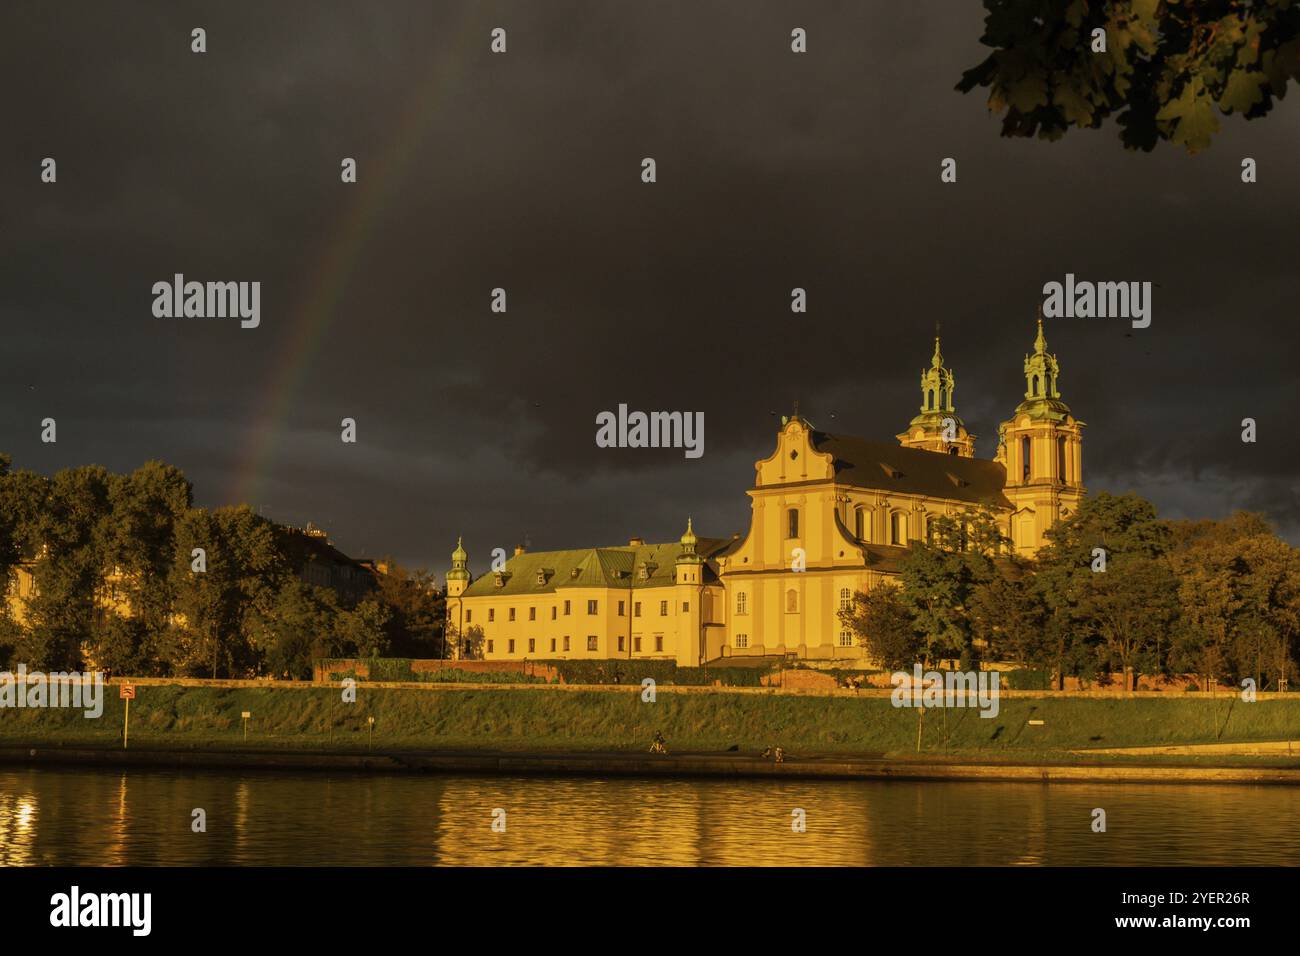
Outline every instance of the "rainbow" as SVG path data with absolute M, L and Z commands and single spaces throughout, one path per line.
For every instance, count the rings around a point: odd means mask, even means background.
M 305 278 L 306 294 L 289 312 L 290 327 L 263 392 L 259 419 L 247 431 L 248 437 L 238 457 L 226 498 L 228 504 L 246 503 L 256 507 L 291 412 L 330 329 L 338 316 L 340 303 L 379 220 L 399 191 L 437 114 L 437 103 L 463 71 L 464 53 L 472 39 L 467 35 L 468 24 L 463 13 L 458 37 L 449 46 L 453 53 L 433 62 L 429 77 L 415 85 L 395 131 L 374 160 L 358 156 L 357 184 L 339 186 L 354 198 L 328 237 Z M 486 30 L 481 39 L 485 51 L 490 40 Z

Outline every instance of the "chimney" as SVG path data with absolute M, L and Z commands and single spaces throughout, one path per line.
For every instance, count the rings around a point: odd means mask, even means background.
M 526 553 L 526 548 L 522 545 L 516 545 L 514 552 L 514 556 L 518 557 Z
M 629 539 L 628 545 L 631 547 L 639 547 L 644 545 L 643 539 L 639 536 L 634 536 Z

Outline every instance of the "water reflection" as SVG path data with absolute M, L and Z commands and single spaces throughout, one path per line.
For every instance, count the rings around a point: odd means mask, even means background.
M 1059 785 L 1044 784 L 617 779 L 0 769 L 0 865 L 646 865 L 711 866 L 1300 864 L 1300 829 L 1287 824 L 1300 812 L 1300 789 L 1282 787 Z M 1093 807 L 1106 809 L 1108 830 L 1102 835 L 1091 830 Z M 192 832 L 192 810 L 206 810 L 207 833 Z M 798 807 L 806 812 L 806 832 L 794 832 L 791 813 Z M 506 832 L 492 831 L 493 809 L 505 810 Z

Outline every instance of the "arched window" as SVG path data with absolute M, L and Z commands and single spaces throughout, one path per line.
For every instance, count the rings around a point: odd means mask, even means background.
M 787 538 L 799 538 L 799 513 L 797 508 L 791 508 L 787 510 L 788 530 Z
M 1021 444 L 1022 472 L 1022 480 L 1028 483 L 1031 473 L 1031 444 L 1030 437 L 1022 437 Z
M 1057 477 L 1060 482 L 1064 483 L 1067 479 L 1066 456 L 1066 439 L 1063 435 L 1057 438 L 1057 466 L 1058 472 Z
M 928 546 L 934 546 L 935 532 L 935 516 L 926 516 L 925 521 L 925 540 Z
M 1039 396 L 1039 378 L 1036 374 L 1032 379 L 1032 396 Z
M 891 514 L 891 544 L 896 545 L 900 545 L 904 544 L 906 540 L 905 521 L 905 515 L 900 512 L 895 512 Z
M 939 404 L 941 410 L 946 409 L 947 407 L 946 397 L 947 393 L 945 388 L 941 387 L 939 390 Z
M 865 512 L 862 507 L 855 508 L 855 518 L 854 522 L 855 536 L 859 541 L 866 541 L 866 532 Z
M 786 609 L 787 613 L 794 613 L 798 611 L 798 592 L 794 589 L 788 589 L 786 596 Z
M 845 611 L 850 609 L 852 601 L 852 596 L 850 588 L 841 588 L 839 594 L 839 609 Z
M 737 593 L 736 613 L 739 615 L 747 614 L 747 596 L 745 592 L 742 591 Z
M 928 406 L 929 410 L 934 410 L 935 406 L 935 398 L 934 389 L 929 389 L 927 395 L 928 393 Z

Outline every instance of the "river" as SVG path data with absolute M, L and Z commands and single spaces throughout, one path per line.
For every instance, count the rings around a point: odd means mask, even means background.
M 1277 786 L 1154 785 L 509 777 L 496 776 L 4 768 L 0 770 L 0 864 L 7 865 L 746 865 L 1300 865 L 1300 788 Z M 1106 812 L 1106 833 L 1092 831 L 1094 807 Z M 195 808 L 206 811 L 206 833 L 192 830 Z M 495 810 L 504 810 L 504 833 L 492 830 Z M 796 833 L 797 810 L 803 810 L 807 829 Z

